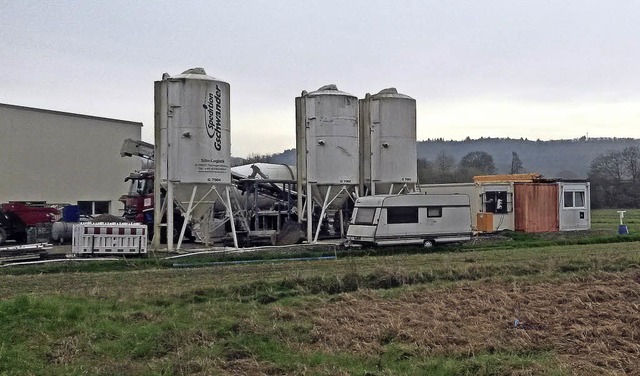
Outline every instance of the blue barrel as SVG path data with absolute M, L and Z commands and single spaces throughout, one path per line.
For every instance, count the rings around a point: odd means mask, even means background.
M 79 222 L 80 220 L 80 210 L 78 205 L 68 205 L 63 208 L 62 219 L 66 222 Z

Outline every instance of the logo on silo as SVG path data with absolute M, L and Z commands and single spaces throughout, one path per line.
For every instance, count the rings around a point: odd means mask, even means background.
M 203 106 L 205 114 L 205 127 L 208 135 L 211 139 L 215 138 L 214 143 L 214 147 L 217 151 L 221 151 L 221 130 L 222 126 L 221 121 L 222 121 L 221 106 L 221 91 L 218 85 L 216 85 L 215 94 L 211 92 L 205 95 Z

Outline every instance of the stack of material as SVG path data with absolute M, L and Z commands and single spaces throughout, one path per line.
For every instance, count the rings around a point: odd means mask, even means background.
M 39 259 L 51 249 L 52 249 L 52 245 L 47 243 L 37 243 L 35 244 L 20 245 L 14 246 L 0 247 L 0 264 L 8 262 Z
M 474 176 L 473 179 L 474 183 L 486 183 L 509 182 L 525 182 L 523 183 L 532 182 L 547 182 L 554 181 L 554 179 L 550 179 L 544 178 L 541 174 L 537 173 L 525 173 L 523 174 L 511 174 L 489 175 L 484 175 Z

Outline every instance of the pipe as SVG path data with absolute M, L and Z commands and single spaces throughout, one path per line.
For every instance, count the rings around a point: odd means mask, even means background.
M 315 244 L 291 244 L 293 245 L 271 246 L 264 246 L 248 248 L 238 249 L 229 248 L 214 250 L 202 250 L 195 252 L 165 257 L 163 260 L 168 260 L 192 256 L 195 256 L 207 254 L 236 254 L 253 252 L 263 250 L 275 249 L 290 248 L 302 248 L 311 246 L 315 246 Z M 338 243 L 330 243 L 318 243 L 320 244 L 333 245 L 337 245 Z
M 85 258 L 70 259 L 64 258 L 66 259 L 43 260 L 37 261 L 21 262 L 5 264 L 0 265 L 0 268 L 12 266 L 30 265 L 41 264 L 60 262 L 77 261 L 121 261 L 121 258 L 107 258 L 93 259 L 89 258 L 83 259 Z

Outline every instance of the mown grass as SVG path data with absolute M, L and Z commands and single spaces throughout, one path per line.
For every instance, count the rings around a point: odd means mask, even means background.
M 616 235 L 620 221 L 618 210 L 625 210 L 623 221 L 623 225 L 627 225 L 630 234 L 635 235 L 640 234 L 640 209 L 600 209 L 592 211 L 591 232 L 596 234 L 609 235 Z

